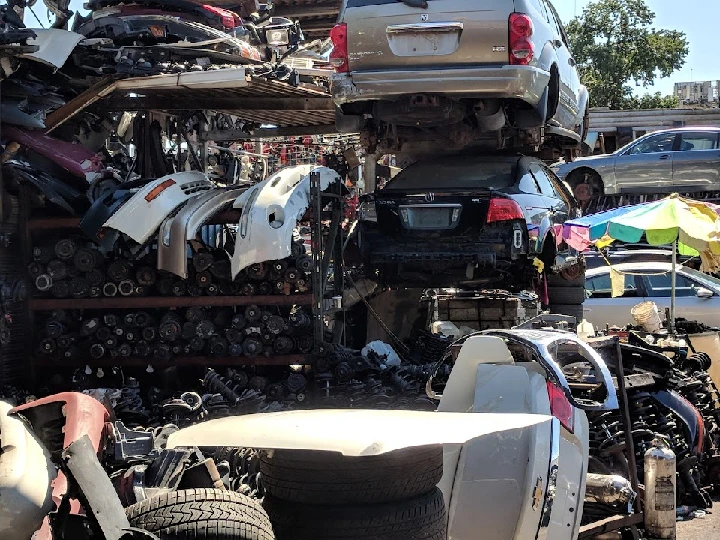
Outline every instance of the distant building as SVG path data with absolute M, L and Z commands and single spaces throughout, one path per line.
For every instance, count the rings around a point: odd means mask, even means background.
M 720 80 L 714 81 L 706 81 L 682 82 L 674 84 L 674 95 L 679 99 L 680 105 L 717 105 L 719 97 Z

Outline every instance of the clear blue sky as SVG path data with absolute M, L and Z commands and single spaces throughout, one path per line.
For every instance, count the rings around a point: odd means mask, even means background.
M 720 0 L 645 0 L 656 14 L 655 27 L 684 31 L 689 42 L 689 53 L 684 67 L 669 78 L 656 81 L 656 85 L 645 90 L 641 88 L 637 89 L 639 93 L 659 91 L 664 94 L 672 93 L 673 83 L 683 81 L 720 80 L 720 64 L 717 60 L 717 52 L 720 17 Z M 584 6 L 591 0 L 552 0 L 563 21 L 568 22 L 576 15 L 580 15 Z M 41 21 L 46 24 L 45 8 L 43 3 L 39 1 L 34 8 Z M 37 26 L 37 22 L 28 9 L 24 20 L 28 26 Z M 82 5 L 85 0 L 72 0 L 70 6 L 73 11 L 83 10 Z M 207 1 L 212 5 L 212 0 Z

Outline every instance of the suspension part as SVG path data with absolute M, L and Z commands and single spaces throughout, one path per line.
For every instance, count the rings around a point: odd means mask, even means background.
M 104 296 L 109 297 L 113 297 L 117 295 L 118 293 L 118 289 L 116 284 L 112 282 L 108 282 L 103 285 L 102 290 Z
M 99 261 L 99 259 L 95 252 L 86 248 L 81 248 L 76 251 L 72 259 L 74 267 L 78 270 L 85 273 L 90 272 L 95 269 Z
M 107 267 L 107 274 L 110 280 L 119 283 L 125 280 L 128 280 L 132 271 L 132 265 L 127 259 L 116 259 Z
M 55 255 L 59 260 L 68 261 L 72 259 L 76 252 L 77 248 L 76 244 L 72 240 L 68 239 L 63 239 L 55 243 L 54 249 Z
M 76 277 L 71 279 L 68 286 L 69 286 L 70 295 L 74 298 L 85 298 L 89 296 L 90 292 L 90 286 L 88 282 L 85 278 L 80 277 Z
M 62 260 L 53 259 L 48 263 L 47 268 L 47 274 L 55 281 L 59 281 L 68 278 L 68 271 L 67 266 Z
M 138 269 L 135 274 L 136 281 L 141 285 L 146 286 L 152 286 L 156 284 L 157 278 L 157 273 L 156 269 L 150 266 L 143 266 Z
M 42 274 L 37 276 L 35 280 L 35 285 L 38 290 L 42 292 L 50 291 L 53 285 L 53 281 L 50 275 L 46 274 Z
M 291 337 L 287 336 L 279 335 L 275 340 L 273 344 L 273 349 L 276 354 L 281 355 L 287 355 L 292 353 L 295 347 L 295 342 Z

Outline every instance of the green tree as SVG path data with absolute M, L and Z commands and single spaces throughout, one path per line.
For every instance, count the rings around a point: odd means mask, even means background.
M 675 95 L 663 96 L 659 91 L 653 94 L 647 93 L 640 97 L 633 96 L 625 100 L 622 108 L 629 109 L 669 109 L 678 107 L 679 103 L 679 99 Z
M 684 65 L 688 50 L 688 43 L 683 32 L 673 30 L 655 29 L 652 25 L 655 15 L 643 0 L 598 0 L 586 6 L 581 15 L 570 22 L 566 29 L 583 83 L 589 88 L 592 106 L 605 106 L 615 109 L 625 108 L 632 100 L 631 80 L 637 86 L 647 87 L 652 85 L 658 76 L 667 77 Z

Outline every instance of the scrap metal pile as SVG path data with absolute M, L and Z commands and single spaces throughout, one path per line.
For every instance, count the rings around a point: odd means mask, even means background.
M 678 485 L 678 503 L 700 508 L 712 507 L 711 495 L 720 487 L 720 393 L 707 371 L 712 361 L 707 354 L 689 352 L 687 347 L 654 347 L 640 337 L 639 333 L 631 332 L 629 343 L 621 345 L 628 396 L 632 438 L 634 446 L 637 471 L 631 471 L 626 456 L 626 439 L 620 410 L 589 413 L 591 457 L 588 471 L 592 473 L 617 475 L 626 481 L 614 487 L 614 496 L 585 505 L 585 520 L 600 519 L 628 509 L 628 503 L 632 503 L 627 479 L 636 473 L 641 485 L 644 480 L 644 456 L 657 433 L 665 436 L 677 457 Z

